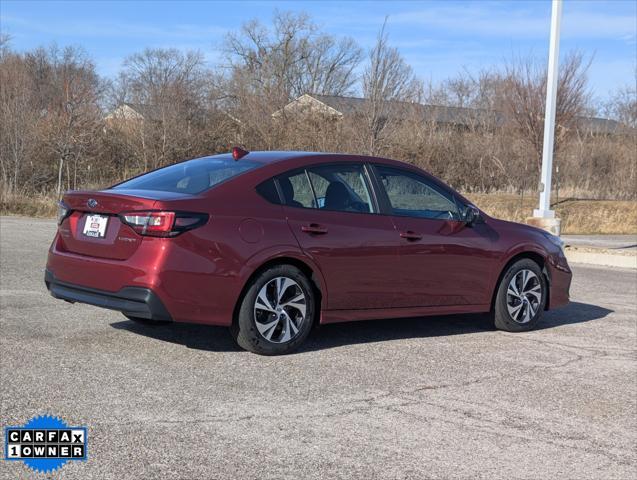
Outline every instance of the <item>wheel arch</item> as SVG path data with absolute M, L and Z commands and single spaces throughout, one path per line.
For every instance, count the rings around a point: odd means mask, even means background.
M 322 307 L 322 303 L 324 299 L 324 284 L 322 276 L 316 267 L 311 266 L 309 262 L 299 259 L 298 257 L 285 255 L 271 258 L 261 263 L 258 267 L 253 270 L 244 283 L 239 295 L 236 300 L 234 305 L 232 322 L 236 322 L 237 316 L 243 297 L 254 279 L 264 271 L 275 266 L 282 265 L 291 265 L 296 267 L 304 273 L 308 278 L 314 289 L 317 300 L 316 302 L 317 310 L 314 321 L 318 321 Z
M 540 268 L 547 284 L 546 295 L 545 310 L 547 310 L 550 303 L 550 287 L 551 281 L 550 274 L 546 266 L 547 260 L 544 255 L 535 250 L 522 250 L 511 256 L 501 269 L 493 289 L 490 307 L 491 311 L 493 311 L 501 281 L 511 265 L 522 259 L 529 259 L 535 262 Z

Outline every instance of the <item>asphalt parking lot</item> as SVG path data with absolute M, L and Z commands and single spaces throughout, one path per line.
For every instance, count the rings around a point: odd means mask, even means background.
M 43 281 L 46 252 L 56 226 L 53 221 L 2 217 L 0 221 L 0 307 L 1 426 L 21 424 L 36 415 L 48 413 L 89 428 L 89 461 L 68 463 L 60 472 L 61 478 L 262 478 L 415 478 L 514 478 L 629 479 L 637 476 L 637 271 L 576 266 L 570 306 L 547 313 L 539 330 L 522 334 L 497 333 L 483 316 L 458 316 L 331 325 L 316 330 L 300 353 L 282 357 L 261 357 L 237 349 L 224 328 L 183 325 L 152 327 L 135 325 L 118 313 L 54 300 L 46 291 Z M 30 470 L 21 463 L 1 461 L 0 478 L 34 478 Z

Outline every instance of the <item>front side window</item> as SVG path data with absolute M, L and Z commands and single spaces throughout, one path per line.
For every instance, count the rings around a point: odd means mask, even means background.
M 179 163 L 155 170 L 134 178 L 112 187 L 114 189 L 127 189 L 165 191 L 192 194 L 198 194 L 226 180 L 258 167 L 259 163 L 242 160 L 237 162 L 232 159 L 205 157 Z
M 456 201 L 440 190 L 425 178 L 402 170 L 381 166 L 375 166 L 388 198 L 394 215 L 433 219 L 456 220 L 460 218 Z

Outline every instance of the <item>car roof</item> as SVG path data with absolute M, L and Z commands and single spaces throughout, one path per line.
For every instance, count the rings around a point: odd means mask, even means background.
M 251 151 L 244 156 L 237 160 L 239 162 L 243 160 L 247 160 L 259 163 L 270 164 L 282 161 L 322 155 L 331 155 L 326 153 L 298 151 Z M 207 158 L 226 159 L 233 159 L 232 153 L 225 153 L 207 157 Z
M 401 161 L 380 157 L 342 153 L 295 151 L 253 151 L 246 154 L 236 161 L 240 163 L 243 159 L 262 164 L 262 167 L 237 176 L 236 180 L 253 175 L 259 182 L 263 177 L 274 176 L 284 172 L 287 168 L 304 168 L 308 165 L 304 163 L 306 159 L 314 164 L 337 162 L 349 162 L 382 164 L 409 170 L 420 175 L 424 175 L 445 189 L 450 189 L 465 203 L 472 204 L 469 200 L 436 177 L 412 164 Z M 233 159 L 231 152 L 204 158 Z
M 308 159 L 317 160 L 318 157 L 323 157 L 322 160 L 329 161 L 334 161 L 369 162 L 390 164 L 406 166 L 411 166 L 403 162 L 385 158 L 344 153 L 320 152 L 296 151 L 250 151 L 236 162 L 246 160 L 267 165 L 271 165 L 293 161 Z M 225 153 L 203 158 L 229 159 L 233 158 L 231 153 Z
M 372 163 L 397 167 L 413 171 L 434 178 L 430 174 L 411 164 L 401 161 L 380 157 L 342 153 L 318 152 L 296 151 L 254 151 L 248 153 L 236 161 L 248 161 L 261 164 L 260 172 L 267 175 L 274 171 L 278 173 L 288 168 L 302 168 L 312 164 L 316 165 L 324 163 L 341 162 Z M 231 152 L 203 158 L 231 160 L 233 159 Z

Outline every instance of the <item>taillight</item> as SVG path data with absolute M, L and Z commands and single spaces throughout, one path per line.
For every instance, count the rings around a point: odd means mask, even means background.
M 134 211 L 120 214 L 119 217 L 124 223 L 132 227 L 135 231 L 141 235 L 163 237 L 172 237 L 184 232 L 198 227 L 204 224 L 208 217 L 206 214 L 179 212 L 167 211 Z
M 65 204 L 61 201 L 57 203 L 57 222 L 59 226 L 72 212 L 72 210 Z

